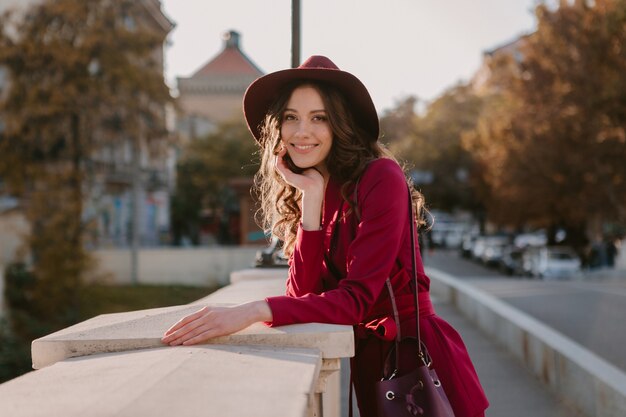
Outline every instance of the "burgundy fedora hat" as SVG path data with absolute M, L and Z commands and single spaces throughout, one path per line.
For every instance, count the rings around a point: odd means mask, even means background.
M 268 74 L 257 79 L 247 88 L 243 100 L 243 111 L 249 129 L 258 142 L 261 138 L 261 126 L 269 108 L 276 99 L 284 86 L 292 81 L 301 80 L 319 81 L 336 88 L 344 95 L 356 121 L 371 137 L 373 141 L 378 140 L 379 130 L 379 122 L 375 107 L 368 91 L 361 81 L 356 77 L 348 72 L 342 71 L 327 57 L 315 55 L 310 57 L 297 68 L 282 70 Z

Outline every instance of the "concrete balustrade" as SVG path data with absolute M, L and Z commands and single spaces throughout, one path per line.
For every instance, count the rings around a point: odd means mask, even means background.
M 189 305 L 102 315 L 34 341 L 32 345 L 33 366 L 38 370 L 0 385 L 0 404 L 14 416 L 61 415 L 65 416 L 102 415 L 163 416 L 211 415 L 230 416 L 339 416 L 339 379 L 340 359 L 354 355 L 354 341 L 352 327 L 312 323 L 271 328 L 259 323 L 230 336 L 213 339 L 209 344 L 189 347 L 164 347 L 159 340 L 165 330 L 179 318 L 207 304 L 226 306 L 284 293 L 284 278 L 267 279 L 267 269 L 260 277 L 241 280 Z
M 589 416 L 598 417 L 626 417 L 626 374 L 597 355 L 530 316 L 490 295 L 447 274 L 437 270 L 427 268 L 427 273 L 431 280 L 431 293 L 456 307 L 466 316 L 491 337 L 505 347 L 560 398 Z

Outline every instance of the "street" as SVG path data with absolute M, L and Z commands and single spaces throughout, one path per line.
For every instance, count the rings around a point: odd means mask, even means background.
M 436 250 L 424 253 L 424 263 L 426 267 L 435 268 L 471 283 L 477 287 L 523 311 L 575 341 L 622 370 L 626 372 L 626 351 L 623 347 L 626 343 L 626 272 L 622 279 L 594 279 L 547 281 L 502 275 L 498 272 L 461 257 L 454 250 Z

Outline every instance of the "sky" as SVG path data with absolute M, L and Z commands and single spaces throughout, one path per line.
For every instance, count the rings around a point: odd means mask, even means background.
M 301 61 L 312 55 L 327 55 L 342 69 L 355 75 L 367 86 L 379 112 L 392 107 L 400 100 L 410 95 L 417 96 L 422 104 L 432 100 L 459 82 L 469 80 L 481 64 L 483 52 L 504 44 L 523 34 L 531 32 L 537 27 L 533 11 L 536 0 L 301 0 Z M 291 64 L 291 0 L 162 0 L 164 13 L 177 25 L 169 36 L 166 48 L 166 78 L 170 86 L 175 87 L 177 77 L 188 77 L 219 53 L 223 48 L 222 34 L 230 29 L 240 32 L 242 51 L 266 73 L 288 68 Z

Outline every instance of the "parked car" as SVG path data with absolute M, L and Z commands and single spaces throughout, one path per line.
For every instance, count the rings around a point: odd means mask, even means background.
M 430 233 L 431 233 L 430 239 L 432 244 L 436 247 L 451 248 L 455 249 L 460 247 L 464 234 L 472 229 L 472 225 L 469 219 L 451 215 L 448 213 L 437 211 L 431 211 L 431 214 L 434 220 Z
M 576 276 L 580 273 L 581 267 L 581 262 L 574 250 L 568 247 L 560 246 L 549 247 L 545 246 L 541 247 L 528 248 L 525 252 L 523 266 L 526 272 L 531 276 L 546 279 L 571 278 Z
M 460 253 L 462 257 L 467 258 L 472 258 L 472 252 L 475 242 L 477 238 L 477 235 L 473 233 L 465 233 L 463 235 L 460 247 Z
M 486 236 L 477 236 L 472 247 L 472 253 L 471 257 L 475 260 L 490 265 L 496 265 L 502 256 L 504 246 L 508 244 L 509 240 L 509 237 L 505 235 L 490 235 Z
M 500 262 L 503 256 L 504 251 L 505 247 L 509 244 L 509 238 L 506 236 L 502 236 L 499 235 L 495 236 L 489 236 L 485 239 L 484 244 L 484 248 L 481 255 L 480 260 L 483 264 L 490 266 L 497 266 Z
M 508 245 L 504 247 L 501 259 L 500 258 L 499 268 L 502 272 L 508 275 L 524 275 L 523 263 L 523 259 L 524 249 L 517 247 L 513 245 Z
M 447 232 L 444 237 L 444 246 L 447 248 L 451 248 L 456 249 L 460 247 L 462 243 L 464 234 L 468 227 L 468 225 L 461 223 L 452 223 L 449 227 Z
M 487 237 L 480 235 L 482 236 L 478 236 L 474 239 L 473 244 L 471 250 L 471 258 L 475 260 L 479 260 L 482 259 L 482 255 L 485 249 Z
M 514 246 L 521 248 L 542 246 L 546 246 L 548 241 L 545 232 L 541 231 L 536 231 L 534 232 L 517 234 L 513 240 Z
M 503 252 L 506 245 L 505 243 L 492 240 L 487 240 L 480 260 L 482 263 L 488 266 L 494 266 L 498 265 L 503 256 Z

